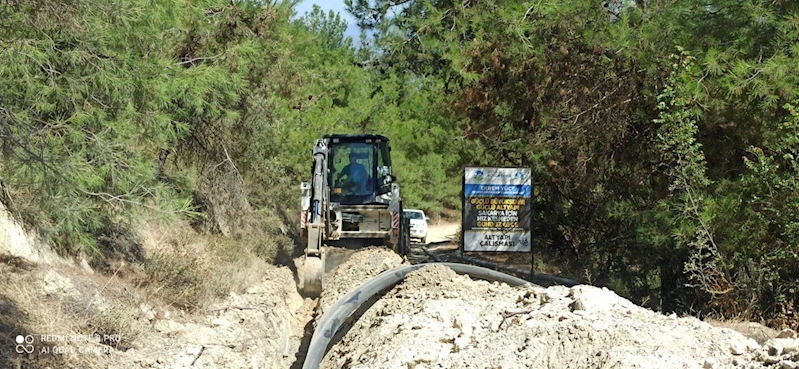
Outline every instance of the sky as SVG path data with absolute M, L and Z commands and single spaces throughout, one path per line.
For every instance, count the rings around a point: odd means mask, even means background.
M 312 10 L 314 4 L 320 6 L 326 13 L 330 10 L 340 13 L 341 17 L 347 21 L 348 27 L 345 35 L 351 37 L 356 45 L 360 33 L 355 20 L 350 14 L 346 12 L 345 7 L 344 0 L 304 0 L 296 6 L 297 15 L 301 16 Z

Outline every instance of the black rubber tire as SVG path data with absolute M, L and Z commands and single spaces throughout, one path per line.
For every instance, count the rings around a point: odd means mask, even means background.
M 407 256 L 410 252 L 411 237 L 410 236 L 410 220 L 403 218 L 402 223 L 401 221 L 402 227 L 401 229 L 400 250 L 399 254 L 402 256 Z
M 305 369 L 318 369 L 333 337 L 348 317 L 373 296 L 387 289 L 392 287 L 405 278 L 408 273 L 421 268 L 429 264 L 418 264 L 416 265 L 403 266 L 386 271 L 369 280 L 356 289 L 349 292 L 330 307 L 321 319 L 314 332 L 302 368 Z M 465 274 L 482 279 L 503 282 L 512 286 L 535 285 L 522 279 L 489 269 L 465 264 L 449 263 L 433 263 L 446 266 L 460 274 Z
M 410 220 L 404 217 L 404 208 L 402 203 L 400 203 L 400 222 L 398 231 L 397 244 L 393 245 L 392 249 L 396 253 L 402 256 L 407 256 L 410 252 Z

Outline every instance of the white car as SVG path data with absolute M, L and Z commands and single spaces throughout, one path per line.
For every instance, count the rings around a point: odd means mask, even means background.
M 422 210 L 412 209 L 407 209 L 402 213 L 405 218 L 410 220 L 410 235 L 411 239 L 418 239 L 422 244 L 426 244 L 427 242 L 428 223 L 429 219 Z

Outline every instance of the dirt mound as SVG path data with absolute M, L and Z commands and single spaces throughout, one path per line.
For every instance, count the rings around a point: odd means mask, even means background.
M 335 268 L 326 278 L 325 289 L 320 297 L 317 317 L 321 317 L 328 308 L 347 293 L 355 289 L 373 277 L 385 271 L 401 265 L 404 259 L 386 247 L 368 247 L 352 253 Z M 328 255 L 334 255 L 347 252 L 331 248 Z
M 696 319 L 662 315 L 637 306 L 608 290 L 588 286 L 539 288 L 535 287 L 512 288 L 503 284 L 470 280 L 438 264 L 412 273 L 364 313 L 332 348 L 323 361 L 322 368 L 601 368 L 724 368 L 791 364 L 793 350 L 784 351 L 792 344 L 781 343 L 779 354 L 732 330 L 715 328 Z

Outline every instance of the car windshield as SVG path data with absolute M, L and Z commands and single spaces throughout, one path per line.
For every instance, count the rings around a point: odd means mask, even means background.
M 405 213 L 404 211 L 404 216 L 408 219 L 424 219 L 423 214 L 422 212 L 412 211 L 406 211 Z

